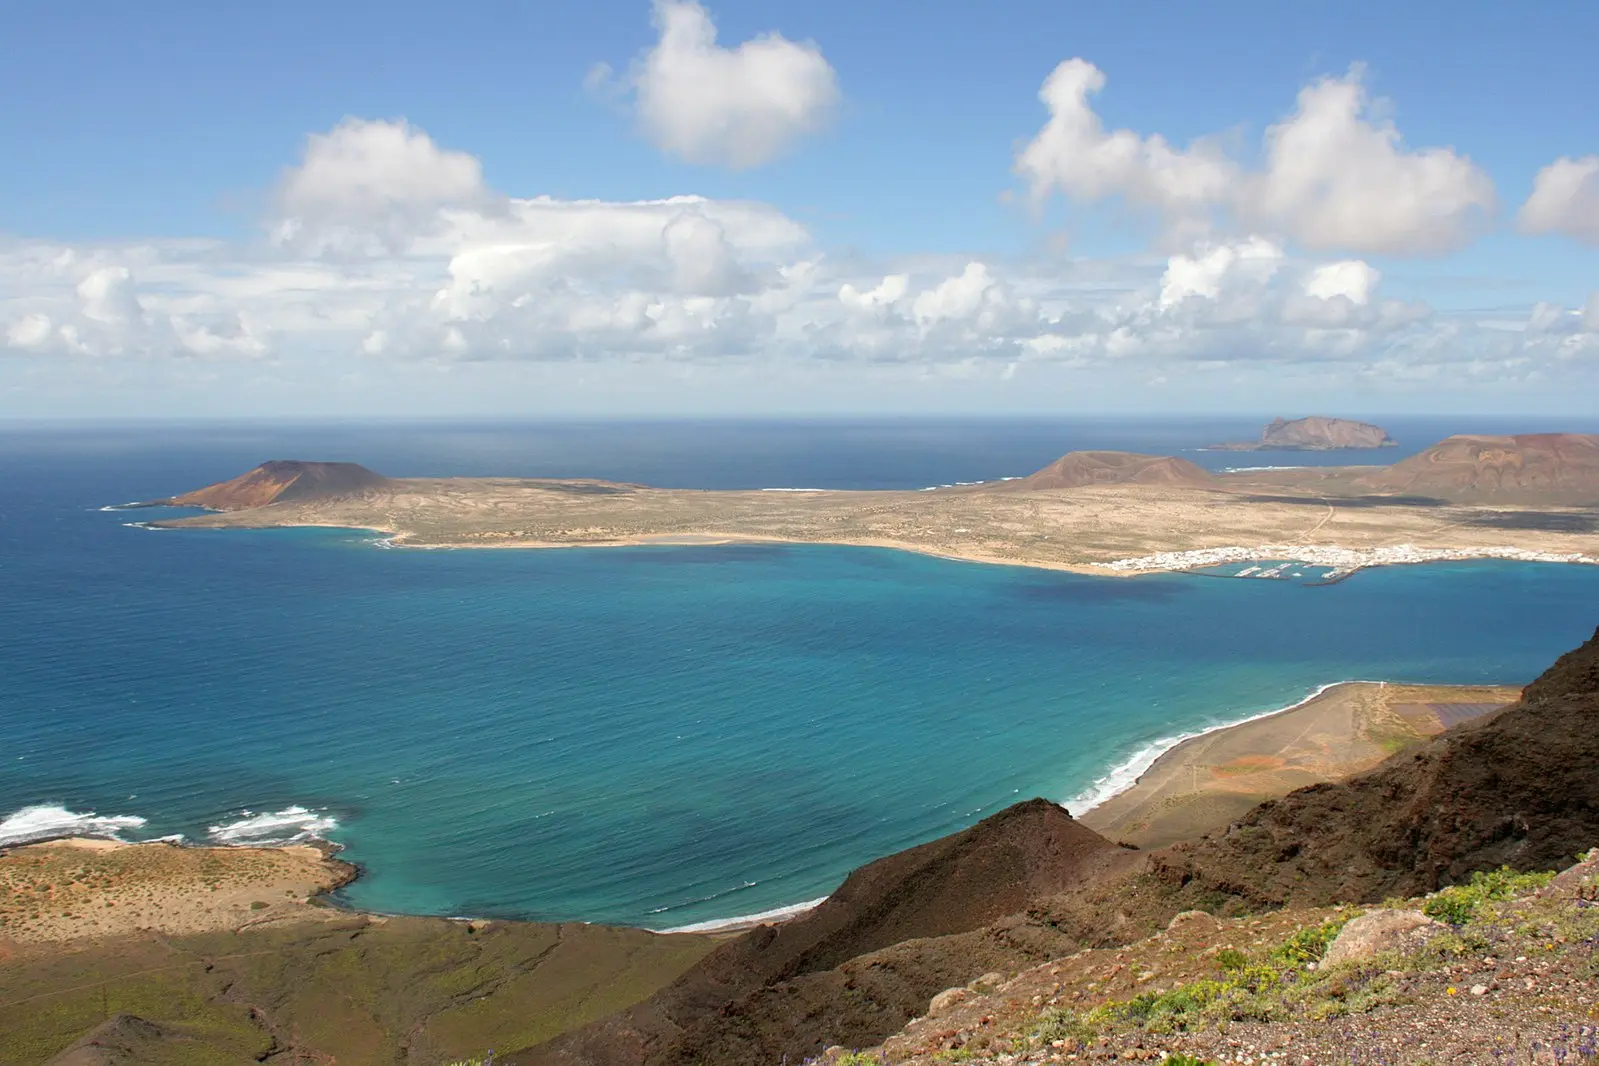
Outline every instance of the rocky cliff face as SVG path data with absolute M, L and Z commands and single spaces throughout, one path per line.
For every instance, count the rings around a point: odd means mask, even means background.
M 1030 476 L 1012 481 L 991 483 L 984 486 L 985 490 L 1011 492 L 1074 488 L 1102 484 L 1138 484 L 1201 488 L 1215 488 L 1219 484 L 1212 475 L 1192 462 L 1180 458 L 1113 451 L 1077 451 L 1069 453 Z
M 1312 416 L 1293 420 L 1275 419 L 1264 428 L 1259 441 L 1232 443 L 1213 446 L 1218 449 L 1242 451 L 1263 450 L 1311 450 L 1372 449 L 1394 446 L 1396 442 L 1380 427 L 1364 422 L 1320 416 Z
M 1451 437 L 1414 456 L 1362 478 L 1362 485 L 1372 491 L 1432 496 L 1462 502 L 1590 506 L 1599 504 L 1599 435 L 1550 433 L 1507 436 L 1463 435 Z
M 179 506 L 191 506 L 223 511 L 245 510 L 285 501 L 323 499 L 354 495 L 389 487 L 392 483 L 389 479 L 355 463 L 271 460 L 236 478 L 158 502 Z

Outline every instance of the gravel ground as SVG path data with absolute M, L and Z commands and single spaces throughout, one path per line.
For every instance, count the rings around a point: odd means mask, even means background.
M 1492 1064 L 1599 1064 L 1599 853 L 1598 848 L 1546 886 L 1502 902 L 1484 903 L 1468 921 L 1458 925 L 1437 924 L 1379 955 L 1317 972 L 1314 962 L 1282 974 L 1283 988 L 1308 990 L 1262 1020 L 1202 1018 L 1152 1027 L 1119 1023 L 1038 1038 L 1040 1023 L 1064 1010 L 1078 1017 L 1101 1005 L 1226 978 L 1224 962 L 1261 962 L 1297 932 L 1377 908 L 1298 910 L 1224 921 L 1196 912 L 1179 916 L 1165 932 L 1125 948 L 1087 951 L 1014 975 L 994 974 L 935 998 L 927 1014 L 879 1048 L 852 1055 L 833 1048 L 822 1062 L 959 1063 L 1019 1066 L 1042 1063 L 1162 1060 L 1178 1052 L 1214 1064 Z M 1420 899 L 1393 906 L 1421 907 Z

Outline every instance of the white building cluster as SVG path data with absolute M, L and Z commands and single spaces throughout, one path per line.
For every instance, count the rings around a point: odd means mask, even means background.
M 1160 553 L 1141 557 L 1092 564 L 1119 573 L 1137 573 L 1190 570 L 1228 564 L 1265 560 L 1291 560 L 1305 565 L 1330 568 L 1327 579 L 1337 579 L 1365 567 L 1447 561 L 1493 559 L 1532 562 L 1573 563 L 1599 565 L 1599 557 L 1578 553 L 1558 554 L 1511 547 L 1426 548 L 1406 544 L 1365 549 L 1354 549 L 1313 545 L 1264 545 L 1253 547 L 1236 546 Z

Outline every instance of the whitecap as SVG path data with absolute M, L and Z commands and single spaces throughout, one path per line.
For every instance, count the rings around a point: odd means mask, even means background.
M 18 845 L 30 842 L 76 836 L 91 836 L 118 839 L 120 831 L 140 829 L 148 819 L 134 815 L 100 816 L 93 812 L 77 813 L 58 805 L 37 805 L 23 808 L 0 820 L 0 846 Z
M 236 846 L 282 846 L 321 838 L 338 826 L 337 820 L 324 809 L 312 810 L 296 804 L 278 811 L 261 813 L 244 810 L 239 812 L 241 817 L 235 821 L 208 827 L 209 836 L 215 843 Z

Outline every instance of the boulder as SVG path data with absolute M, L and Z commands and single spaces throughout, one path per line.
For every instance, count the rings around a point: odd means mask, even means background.
M 938 994 L 931 999 L 927 1013 L 928 1017 L 935 1017 L 946 1013 L 970 996 L 971 992 L 966 987 L 952 987 Z
M 1378 910 L 1354 919 L 1347 923 L 1328 949 L 1321 963 L 1322 967 L 1370 959 L 1386 952 L 1401 950 L 1413 946 L 1425 937 L 1425 931 L 1442 926 L 1416 910 Z

